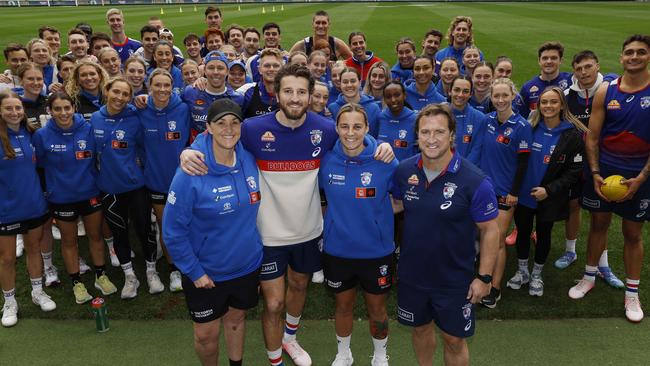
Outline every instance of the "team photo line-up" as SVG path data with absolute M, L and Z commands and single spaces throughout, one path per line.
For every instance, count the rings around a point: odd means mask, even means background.
M 169 270 L 169 291 L 183 291 L 194 328 L 194 348 L 202 365 L 216 365 L 222 323 L 230 365 L 242 365 L 246 310 L 256 307 L 261 292 L 264 304 L 261 316 L 268 364 L 283 365 L 283 351 L 298 365 L 312 365 L 312 360 L 296 339 L 310 281 L 322 283 L 334 293 L 337 352 L 332 365 L 353 365 L 350 345 L 357 288 L 362 288 L 373 346 L 372 365 L 388 365 L 388 332 L 387 295 L 397 280 L 397 320 L 412 329 L 412 346 L 419 365 L 431 365 L 436 347 L 436 332 L 442 337 L 445 364 L 469 364 L 468 338 L 475 333 L 475 304 L 496 308 L 504 281 L 507 244 L 516 246 L 517 270 L 505 284 L 516 291 L 527 285 L 530 296 L 544 295 L 543 269 L 549 255 L 554 221 L 565 221 L 566 250 L 553 264 L 561 270 L 575 262 L 581 207 L 590 213 L 584 276 L 567 292 L 570 299 L 581 299 L 594 287 L 597 276 L 613 287 L 624 289 L 624 316 L 633 323 L 644 319 L 638 289 L 643 258 L 642 227 L 650 217 L 650 70 L 650 35 L 631 35 L 621 43 L 619 74 L 601 74 L 597 54 L 586 49 L 571 56 L 572 73 L 560 72 L 565 47 L 552 40 L 538 47 L 539 72 L 518 90 L 511 79 L 514 61 L 504 55 L 489 63 L 473 41 L 471 17 L 455 16 L 446 32 L 427 30 L 419 48 L 411 38 L 400 38 L 395 45 L 397 61 L 392 67 L 366 48 L 366 35 L 355 30 L 346 41 L 330 35 L 330 18 L 324 10 L 312 17 L 313 33 L 286 50 L 280 47 L 280 25 L 268 22 L 261 30 L 234 25 L 222 28 L 222 11 L 212 6 L 205 9 L 206 32 L 184 36 L 185 55 L 175 44 L 173 32 L 156 16 L 140 29 L 140 41 L 125 36 L 123 11 L 112 8 L 105 13 L 110 34 L 94 32 L 89 24 L 80 23 L 67 33 L 68 53 L 61 53 L 61 32 L 45 25 L 28 44 L 9 43 L 3 51 L 9 69 L 0 75 L 0 279 L 4 297 L 2 326 L 16 325 L 19 307 L 15 296 L 16 258 L 26 254 L 33 303 L 44 311 L 54 311 L 57 305 L 43 289 L 61 282 L 52 255 L 54 239 L 60 240 L 63 265 L 71 281 L 74 299 L 79 305 L 94 299 L 81 280 L 82 273 L 95 271 L 94 292 L 106 297 L 119 291 L 106 272 L 106 259 L 124 271 L 121 299 L 136 298 L 140 284 L 132 265 L 131 227 L 142 246 L 149 294 L 162 293 L 166 288 L 157 271 L 157 260 L 164 256 Z M 608 266 L 606 240 L 613 212 L 622 218 L 625 278 L 620 280 Z M 79 256 L 78 236 L 87 236 L 91 266 Z M 532 268 L 529 262 L 531 241 L 535 242 Z

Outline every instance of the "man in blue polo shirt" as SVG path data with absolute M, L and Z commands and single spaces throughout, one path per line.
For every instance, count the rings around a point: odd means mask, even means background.
M 416 120 L 416 130 L 421 153 L 401 162 L 395 174 L 395 205 L 404 207 L 405 215 L 402 248 L 398 273 L 400 281 L 398 292 L 398 319 L 400 323 L 413 327 L 413 345 L 419 365 L 432 364 L 436 345 L 434 323 L 440 330 L 444 344 L 444 357 L 448 364 L 469 364 L 469 351 L 465 339 L 474 333 L 474 306 L 481 298 L 489 293 L 492 272 L 495 265 L 498 248 L 499 229 L 497 224 L 498 206 L 495 193 L 489 178 L 475 166 L 452 151 L 455 129 L 455 120 L 449 106 L 432 104 L 426 107 L 420 112 Z M 476 251 L 474 245 L 477 228 L 480 234 L 480 262 L 478 273 L 474 271 Z

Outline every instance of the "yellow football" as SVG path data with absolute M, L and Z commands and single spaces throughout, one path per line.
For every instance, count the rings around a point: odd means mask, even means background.
M 604 183 L 601 187 L 601 191 L 605 197 L 611 201 L 617 201 L 624 197 L 628 190 L 628 186 L 620 182 L 625 178 L 620 175 L 611 175 L 604 179 Z

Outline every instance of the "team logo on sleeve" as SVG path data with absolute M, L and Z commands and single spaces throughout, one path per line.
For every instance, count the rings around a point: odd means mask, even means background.
M 255 177 L 250 176 L 246 178 L 246 181 L 251 190 L 257 190 L 257 184 L 254 178 Z
M 409 185 L 417 186 L 419 183 L 419 179 L 416 174 L 414 174 L 409 177 L 407 182 L 408 182 Z
M 361 174 L 361 182 L 363 186 L 368 186 L 371 182 L 372 177 L 372 173 L 368 172 L 364 172 L 362 173 Z
M 318 146 L 321 143 L 322 139 L 322 131 L 320 130 L 314 130 L 310 131 L 310 138 L 311 142 L 314 146 Z
M 444 187 L 443 190 L 443 195 L 446 200 L 447 198 L 447 200 L 452 198 L 458 186 L 451 182 L 447 182 Z
M 621 107 L 619 102 L 615 99 L 612 99 L 607 105 L 607 110 L 619 110 Z
M 640 99 L 640 107 L 643 109 L 647 109 L 649 106 L 650 108 L 650 96 L 645 96 Z
M 261 137 L 261 141 L 266 142 L 275 142 L 276 140 L 274 135 L 270 131 L 266 131 Z
M 168 121 L 168 129 L 171 131 L 175 131 L 177 126 L 176 121 Z

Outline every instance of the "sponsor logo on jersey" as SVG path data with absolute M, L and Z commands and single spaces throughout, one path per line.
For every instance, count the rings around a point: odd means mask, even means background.
M 205 104 L 205 101 L 201 99 L 197 99 L 195 102 L 195 105 L 201 106 Z
M 379 268 L 379 272 L 381 276 L 387 276 L 388 272 L 388 265 L 381 265 Z
M 607 105 L 607 110 L 619 110 L 621 107 L 619 102 L 615 99 L 612 99 Z
M 550 155 L 545 155 L 543 159 L 543 163 L 545 164 L 549 164 L 550 163 L 551 157 Z
M 496 139 L 497 142 L 505 145 L 509 145 L 509 144 L 511 140 L 510 138 L 503 135 L 498 135 Z
M 177 126 L 176 121 L 168 121 L 168 129 L 171 131 L 175 131 Z
M 507 127 L 504 131 L 504 135 L 506 136 L 510 136 L 512 134 L 513 130 L 511 127 Z
M 321 150 L 321 147 L 316 147 L 312 153 L 312 157 L 316 157 L 320 154 Z
M 270 131 L 266 131 L 261 137 L 261 141 L 266 142 L 275 142 L 276 140 L 274 135 Z
M 470 143 L 472 139 L 472 136 L 470 135 L 463 135 L 462 142 L 466 144 Z
M 581 154 L 576 154 L 573 160 L 573 162 L 578 163 L 578 162 L 582 162 L 583 160 L 583 158 Z
M 180 140 L 181 136 L 181 133 L 177 131 L 173 131 L 175 132 L 166 132 L 165 135 L 165 139 L 168 141 L 173 141 Z
M 626 100 L 626 103 L 629 103 L 633 101 L 635 97 L 635 95 L 633 95 L 629 96 Z
M 345 176 L 343 175 L 334 174 L 330 173 L 328 176 L 329 180 L 328 184 L 339 185 L 345 185 Z
M 407 148 L 408 146 L 408 142 L 404 140 L 395 139 L 393 143 L 393 146 L 397 148 Z
M 208 317 L 212 315 L 214 311 L 213 309 L 208 309 L 208 310 L 192 312 L 192 316 L 195 318 L 204 318 Z
M 523 150 L 527 150 L 529 147 L 528 143 L 527 142 L 522 140 L 519 144 L 519 149 Z
M 363 199 L 368 198 L 374 198 L 376 195 L 376 188 L 370 187 L 356 187 L 355 190 L 355 198 Z
M 534 93 L 540 90 L 539 89 L 537 86 L 533 85 L 529 90 L 530 93 Z
M 419 179 L 415 173 L 408 178 L 408 183 L 409 185 L 413 185 L 415 186 L 419 184 Z
M 457 187 L 457 185 L 451 182 L 446 182 L 443 188 L 443 195 L 446 200 L 448 200 L 452 198 L 454 194 Z
M 361 175 L 361 182 L 363 186 L 368 186 L 371 182 L 372 177 L 372 173 L 368 172 L 362 172 Z
M 249 187 L 253 190 L 257 190 L 257 184 L 254 177 L 252 176 L 248 176 L 246 179 L 246 181 Z
M 407 131 L 403 129 L 401 129 L 400 131 L 399 129 L 398 135 L 399 139 L 405 139 L 407 135 Z
M 387 286 L 388 284 L 388 278 L 387 276 L 383 276 L 378 278 L 378 285 L 381 287 Z
M 643 109 L 647 109 L 649 106 L 650 108 L 650 96 L 645 96 L 640 99 L 640 107 Z
M 77 143 L 78 146 L 80 150 L 85 150 L 87 146 L 87 144 L 86 140 L 79 140 Z
M 314 130 L 310 131 L 310 138 L 311 142 L 314 146 L 318 146 L 321 143 L 322 139 L 322 131 L 320 130 Z
M 448 200 L 449 201 L 446 201 L 440 205 L 440 209 L 443 210 L 445 210 L 449 208 L 452 204 L 452 202 Z
M 226 192 L 232 190 L 232 186 L 230 185 L 227 186 L 219 187 L 215 190 L 220 193 Z M 213 191 L 214 193 L 214 190 Z
M 75 151 L 75 156 L 76 160 L 83 160 L 92 158 L 92 152 L 90 151 L 77 151 L 76 153 Z
M 254 192 L 250 192 L 249 195 L 250 200 L 250 204 L 254 204 L 260 201 L 261 197 L 259 190 Z
M 125 138 L 126 132 L 122 130 L 116 130 L 115 133 L 117 140 L 123 140 Z
M 464 328 L 464 332 L 465 330 L 466 332 L 470 330 L 472 326 L 472 322 L 470 319 Z

